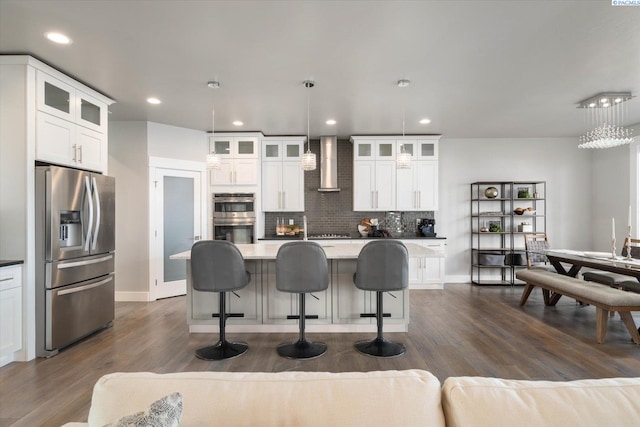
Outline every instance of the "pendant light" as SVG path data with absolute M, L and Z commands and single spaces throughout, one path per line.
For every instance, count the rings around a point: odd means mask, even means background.
M 215 110 L 216 109 L 212 108 L 212 125 L 211 136 L 210 140 L 212 141 L 211 146 L 212 151 L 206 155 L 206 165 L 207 169 L 220 169 L 221 165 L 221 159 L 219 155 L 215 151 L 215 140 L 214 136 L 215 120 Z M 215 81 L 207 82 L 207 86 L 212 89 L 216 89 L 219 88 L 219 82 Z
M 302 159 L 302 169 L 305 171 L 312 171 L 316 169 L 316 155 L 310 151 L 310 145 L 310 108 L 309 93 L 307 93 L 307 151 L 303 154 Z M 315 86 L 314 81 L 310 80 L 305 80 L 303 83 L 305 88 L 309 89 Z
M 397 154 L 396 159 L 396 165 L 397 169 L 410 169 L 411 167 L 412 154 L 405 151 L 404 142 L 401 145 L 401 152 Z M 402 126 L 402 135 L 404 139 L 405 133 L 405 112 L 404 99 L 403 101 Z M 410 80 L 402 79 L 397 82 L 398 87 L 403 88 L 409 86 Z

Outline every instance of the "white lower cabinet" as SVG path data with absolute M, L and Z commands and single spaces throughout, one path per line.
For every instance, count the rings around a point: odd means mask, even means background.
M 276 287 L 276 261 L 263 261 L 263 269 L 262 276 L 263 280 L 264 304 L 264 323 L 287 323 L 298 324 L 297 319 L 290 319 L 289 316 L 295 316 L 299 315 L 299 294 L 279 291 Z M 307 316 L 317 316 L 317 319 L 307 319 L 306 323 L 310 324 L 319 323 L 330 323 L 331 319 L 330 315 L 331 311 L 330 302 L 331 286 L 326 291 L 307 293 L 305 297 L 305 310 Z
M 445 257 L 440 258 L 409 258 L 409 285 L 411 289 L 431 288 L 436 287 L 442 287 L 444 283 L 445 263 Z M 441 239 L 414 239 L 410 240 L 403 240 L 402 243 L 409 243 L 418 244 L 444 254 L 445 241 Z
M 22 265 L 13 265 L 0 268 L 0 367 L 14 361 L 14 352 L 22 349 Z
M 353 282 L 353 276 L 356 270 L 356 260 L 333 260 L 332 282 L 334 287 L 333 323 L 348 323 L 365 324 L 376 323 L 375 317 L 364 317 L 361 315 L 375 315 L 377 307 L 376 292 L 359 290 Z M 383 313 L 391 315 L 384 318 L 384 323 L 397 323 L 408 317 L 408 291 L 390 291 L 383 293 Z

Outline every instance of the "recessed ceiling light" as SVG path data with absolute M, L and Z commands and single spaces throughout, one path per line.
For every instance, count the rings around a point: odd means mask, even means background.
M 71 39 L 67 36 L 61 33 L 53 32 L 47 32 L 46 34 L 45 32 L 45 37 L 51 41 L 60 44 L 69 44 L 71 43 Z
M 162 103 L 160 102 L 162 101 L 155 97 L 151 97 L 147 98 L 147 100 L 148 103 L 156 105 Z
M 336 124 L 336 120 L 332 119 L 330 119 L 326 121 L 326 124 L 329 125 L 334 125 Z
M 242 126 L 244 123 L 242 121 L 236 120 L 237 121 L 234 121 L 231 123 L 235 126 Z
M 590 108 L 593 108 L 597 105 L 593 102 L 591 102 L 589 105 Z
M 622 98 L 618 97 L 616 98 L 615 98 L 614 102 L 617 103 L 618 103 L 622 102 Z
M 397 81 L 397 86 L 403 88 L 409 86 L 410 82 L 408 79 L 401 79 Z
M 431 120 L 427 118 L 424 118 L 419 121 L 420 124 L 427 124 L 431 123 Z

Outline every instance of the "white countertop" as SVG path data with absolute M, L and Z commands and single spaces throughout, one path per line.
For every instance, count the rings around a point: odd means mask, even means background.
M 270 241 L 268 242 L 260 242 L 253 244 L 236 244 L 245 260 L 261 260 L 276 259 L 278 248 L 287 241 L 277 242 Z M 329 241 L 323 241 L 320 244 L 323 248 L 328 259 L 357 259 L 364 242 L 362 243 L 347 243 L 333 244 Z M 445 253 L 416 244 L 410 243 L 405 243 L 409 253 L 409 258 L 445 258 Z M 190 250 L 171 255 L 169 259 L 190 259 Z

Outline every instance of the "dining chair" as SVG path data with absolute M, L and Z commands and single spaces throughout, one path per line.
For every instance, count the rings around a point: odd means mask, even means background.
M 640 292 L 640 283 L 633 277 L 617 273 L 602 271 L 588 271 L 581 274 L 584 280 L 598 283 L 634 292 Z M 629 238 L 627 237 L 621 253 L 622 256 L 626 256 L 629 250 L 632 258 L 640 259 L 640 239 Z
M 524 234 L 527 268 L 531 268 L 533 267 L 546 269 L 555 272 L 555 268 L 548 264 L 548 259 L 545 252 L 551 248 L 546 233 L 534 233 L 532 234 Z

